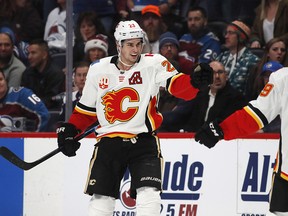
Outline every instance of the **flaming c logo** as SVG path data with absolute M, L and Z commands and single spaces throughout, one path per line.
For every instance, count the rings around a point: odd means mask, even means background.
M 123 122 L 127 121 L 134 117 L 138 111 L 139 108 L 137 106 L 133 107 L 127 107 L 124 111 L 123 104 L 124 100 L 126 99 L 130 102 L 138 102 L 139 100 L 139 95 L 137 91 L 134 90 L 136 89 L 130 88 L 124 88 L 117 91 L 115 91 L 107 92 L 102 98 L 102 104 L 106 107 L 104 108 L 105 112 L 105 117 L 107 121 L 111 124 L 112 124 L 117 120 Z

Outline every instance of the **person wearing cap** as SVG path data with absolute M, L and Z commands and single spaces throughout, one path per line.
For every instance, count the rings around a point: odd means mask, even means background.
M 130 15 L 132 19 L 138 22 L 142 21 L 141 20 L 141 13 L 142 9 L 146 7 L 148 5 L 154 5 L 158 7 L 161 15 L 168 15 L 171 10 L 170 11 L 171 6 L 175 5 L 178 2 L 174 0 L 148 0 L 150 1 L 144 0 L 128 0 L 127 3 L 127 7 L 130 9 L 131 13 Z
M 116 27 L 114 34 L 118 55 L 105 57 L 91 64 L 88 71 L 86 80 L 81 97 L 68 121 L 60 124 L 57 130 L 58 144 L 63 154 L 69 157 L 75 156 L 81 144 L 73 138 L 78 134 L 98 123 L 99 125 L 95 129 L 97 140 L 90 162 L 85 193 L 91 196 L 88 212 L 88 216 L 111 216 L 114 212 L 116 201 L 120 196 L 120 184 L 128 167 L 131 175 L 131 183 L 129 191 L 126 195 L 136 199 L 136 214 L 140 216 L 161 216 L 161 204 L 162 176 L 161 172 L 162 156 L 158 138 L 155 132 L 160 126 L 163 119 L 158 110 L 159 88 L 164 86 L 172 95 L 186 100 L 193 99 L 202 88 L 207 88 L 212 81 L 213 72 L 209 65 L 203 64 L 198 65 L 190 75 L 179 73 L 171 63 L 160 54 L 142 53 L 144 38 L 144 31 L 135 20 L 119 21 Z
M 160 35 L 167 31 L 167 27 L 165 24 L 162 19 L 162 15 L 161 14 L 158 6 L 154 5 L 147 5 L 142 9 L 141 14 L 141 26 L 146 33 L 148 38 L 149 43 L 151 47 L 151 53 L 159 53 L 159 41 Z
M 4 26 L 0 28 L 0 69 L 2 69 L 4 73 L 9 87 L 19 87 L 21 82 L 22 75 L 26 68 L 26 67 L 23 62 L 16 57 L 14 53 L 14 48 L 15 40 L 16 40 L 14 32 L 9 28 Z
M 276 61 L 268 61 L 267 64 L 266 62 L 262 68 L 262 71 L 261 76 L 263 76 L 264 80 L 264 86 L 268 83 L 269 79 L 269 78 L 271 74 L 272 73 L 282 68 L 283 66 L 283 65 Z
M 225 66 L 225 70 L 229 71 L 229 81 L 232 86 L 245 96 L 246 96 L 246 90 L 247 82 L 249 75 L 249 68 L 255 66 L 260 59 L 247 48 L 247 43 L 249 39 L 250 33 L 250 28 L 243 22 L 239 20 L 235 20 L 227 25 L 225 33 L 225 45 L 226 50 L 221 53 L 216 59 L 221 62 Z
M 85 60 L 92 63 L 93 62 L 100 59 L 108 56 L 108 38 L 107 36 L 102 34 L 99 34 L 97 35 L 86 42 L 84 50 L 85 54 Z
M 268 61 L 268 62 L 264 64 L 262 68 L 261 75 L 263 78 L 263 87 L 269 82 L 269 78 L 271 74 L 277 71 L 282 68 L 283 68 L 283 65 L 276 61 Z M 281 120 L 279 116 L 279 114 L 275 119 L 261 129 L 260 132 L 269 133 L 279 133 L 281 129 Z
M 186 74 L 190 74 L 192 70 L 194 63 L 188 58 L 183 57 L 185 56 L 180 56 L 178 55 L 179 51 L 179 42 L 175 34 L 169 31 L 164 33 L 160 36 L 159 43 L 159 54 L 160 54 L 167 58 L 177 70 L 181 72 Z M 178 101 L 178 99 L 173 96 L 163 89 L 160 89 L 159 110 L 161 112 L 165 112 L 170 111 L 174 108 Z
M 219 40 L 217 36 L 207 28 L 207 24 L 208 20 L 207 13 L 205 9 L 199 6 L 196 6 L 189 9 L 187 16 L 187 25 L 189 32 L 181 36 L 180 41 L 179 39 L 180 45 L 180 50 L 179 55 L 184 56 L 191 59 L 195 63 L 208 63 L 216 58 L 220 53 L 221 49 Z

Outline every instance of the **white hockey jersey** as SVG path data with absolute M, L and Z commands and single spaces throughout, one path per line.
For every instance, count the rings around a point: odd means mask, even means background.
M 236 112 L 223 121 L 220 125 L 223 130 L 224 134 L 224 139 L 228 140 L 243 136 L 248 134 L 254 132 L 263 127 L 274 119 L 278 115 L 280 115 L 281 121 L 281 136 L 278 155 L 275 167 L 274 166 L 275 171 L 280 173 L 281 177 L 288 181 L 288 117 L 287 119 L 288 111 L 288 67 L 279 70 L 271 74 L 268 82 L 256 100 L 252 101 L 245 107 L 243 109 Z
M 116 66 L 117 56 L 104 58 L 97 62 L 91 65 L 87 75 L 87 78 L 81 99 L 75 108 L 76 112 L 92 116 L 97 116 L 100 126 L 97 130 L 98 137 L 105 136 L 113 137 L 117 136 L 126 137 L 132 137 L 140 133 L 153 131 L 157 129 L 162 122 L 162 115 L 157 111 L 158 95 L 160 86 L 166 87 L 167 81 L 172 82 L 174 81 L 169 79 L 173 76 L 186 76 L 186 80 L 190 80 L 189 75 L 179 74 L 168 60 L 159 54 L 142 54 L 138 62 L 128 71 L 122 71 Z M 192 87 L 189 82 L 189 86 L 182 86 L 183 89 L 188 88 L 188 91 L 193 91 L 196 97 L 198 90 Z M 78 122 L 71 120 L 77 127 L 79 123 L 78 118 Z

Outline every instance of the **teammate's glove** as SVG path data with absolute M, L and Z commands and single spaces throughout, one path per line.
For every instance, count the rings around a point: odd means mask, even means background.
M 69 157 L 75 156 L 76 155 L 76 151 L 78 150 L 80 146 L 80 142 L 74 140 L 74 138 L 79 132 L 73 124 L 69 123 L 63 123 L 57 128 L 56 132 L 58 137 L 58 145 L 60 149 L 61 147 L 61 152 L 65 155 Z
M 192 86 L 201 90 L 205 89 L 207 87 L 211 84 L 213 83 L 213 69 L 206 63 L 199 63 L 201 64 L 197 64 L 190 75 L 191 81 Z
M 224 135 L 222 130 L 220 126 L 219 125 L 217 120 L 214 120 L 214 121 L 207 123 L 206 123 L 196 132 L 195 137 L 195 141 L 200 142 L 198 143 L 203 144 L 207 147 L 210 148 L 214 147 L 217 142 L 221 139 L 223 139 Z

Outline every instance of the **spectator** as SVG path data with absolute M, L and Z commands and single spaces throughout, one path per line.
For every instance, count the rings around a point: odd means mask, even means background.
M 243 107 L 246 103 L 245 99 L 238 91 L 231 87 L 228 80 L 228 73 L 225 69 L 222 63 L 215 61 L 211 61 L 210 65 L 214 72 L 214 80 L 212 85 L 208 88 L 202 91 L 200 91 L 195 99 L 188 101 L 180 101 L 178 105 L 170 112 L 163 113 L 163 121 L 162 126 L 160 130 L 163 131 L 178 132 L 183 130 L 189 132 L 196 132 L 205 122 L 213 120 L 217 118 L 223 119 L 235 111 Z
M 189 9 L 187 16 L 187 26 L 189 30 L 189 33 L 183 35 L 180 39 L 180 51 L 179 55 L 184 56 L 191 59 L 195 63 L 199 62 L 200 63 L 205 62 L 203 63 L 208 63 L 217 57 L 221 50 L 219 40 L 216 35 L 212 32 L 208 30 L 207 25 L 207 14 L 204 8 L 196 6 Z
M 165 32 L 166 32 L 167 27 L 164 23 L 161 17 L 160 10 L 159 12 L 159 7 L 154 5 L 148 5 L 142 9 L 141 14 L 142 14 L 141 19 L 141 25 L 144 31 L 146 32 L 150 46 L 151 46 L 151 52 L 154 53 L 159 53 L 159 39 L 161 34 Z
M 262 67 L 262 71 L 261 75 L 263 78 L 263 82 L 264 86 L 269 82 L 269 78 L 271 74 L 271 73 L 275 72 L 280 69 L 283 68 L 283 64 L 282 66 L 279 62 L 273 61 L 269 61 Z M 281 120 L 279 115 L 277 115 L 277 117 L 268 124 L 263 127 L 263 128 L 259 130 L 259 132 L 270 133 L 280 133 L 281 129 Z
M 193 61 L 190 59 L 179 55 L 179 42 L 175 34 L 171 32 L 165 32 L 160 36 L 159 41 L 159 53 L 168 59 L 173 65 L 175 67 L 180 71 L 183 73 L 188 74 L 192 71 L 193 66 L 195 65 Z
M 277 38 L 272 38 L 265 46 L 263 56 L 259 62 L 249 71 L 249 75 L 247 83 L 246 93 L 246 97 L 248 101 L 256 99 L 262 90 L 265 84 L 263 78 L 262 73 L 262 69 L 265 63 L 269 61 L 275 61 L 284 64 L 285 58 L 286 55 L 287 57 L 287 47 L 283 39 Z
M 78 15 L 85 12 L 89 12 L 94 11 L 98 16 L 100 21 L 104 28 L 106 33 L 110 35 L 112 32 L 113 34 L 113 28 L 115 27 L 115 23 L 118 23 L 119 19 L 125 19 L 127 18 L 129 14 L 127 10 L 127 1 L 125 0 L 115 0 L 111 1 L 103 0 L 74 0 L 73 3 L 73 9 L 74 13 L 76 16 L 76 20 L 78 19 Z
M 73 49 L 73 61 L 76 62 L 81 61 L 83 60 L 85 55 L 84 50 L 86 42 L 91 38 L 92 38 L 97 34 L 105 34 L 105 32 L 104 28 L 95 12 L 84 12 L 80 14 L 77 20 L 77 23 L 75 35 L 75 43 Z
M 189 74 L 192 70 L 193 66 L 193 62 L 191 60 L 184 57 L 178 55 L 179 47 L 179 42 L 175 34 L 171 32 L 165 32 L 160 36 L 159 43 L 159 53 L 168 59 L 177 70 L 183 72 L 181 73 Z M 161 113 L 164 112 L 171 111 L 176 105 L 178 101 L 178 99 L 170 94 L 164 89 L 166 88 L 160 88 L 160 97 L 158 106 Z
M 86 42 L 84 50 L 85 54 L 85 60 L 91 63 L 95 61 L 105 57 L 108 56 L 108 37 L 102 34 L 99 34 L 97 35 Z
M 66 0 L 57 0 L 57 2 L 58 6 L 51 11 L 48 16 L 47 19 L 45 26 L 44 37 L 43 37 L 45 41 L 47 41 L 50 52 L 54 53 L 55 52 L 65 52 L 66 48 Z
M 49 53 L 49 49 L 47 43 L 43 40 L 35 40 L 30 43 L 28 49 L 29 53 L 28 58 L 30 65 L 23 73 L 21 85 L 30 89 L 38 96 L 39 96 L 49 110 L 54 109 L 59 109 L 62 104 L 57 101 L 53 101 L 52 97 L 64 91 L 65 87 L 65 76 L 61 69 L 54 65 L 50 58 Z
M 246 94 L 247 82 L 249 74 L 249 68 L 255 66 L 260 59 L 250 51 L 246 46 L 246 44 L 249 39 L 250 32 L 250 28 L 242 21 L 237 20 L 228 24 L 225 34 L 225 44 L 226 50 L 219 55 L 216 60 L 220 61 L 225 67 L 225 71 L 229 71 L 229 81 L 232 86 L 245 96 Z
M 144 0 L 128 0 L 127 3 L 127 5 L 129 9 L 131 12 L 131 19 L 135 20 L 135 21 L 139 22 L 141 21 L 142 11 L 146 6 L 151 5 L 157 6 L 161 15 L 165 15 L 169 13 L 170 9 L 171 6 L 175 4 L 177 0 L 152 0 L 148 1 Z
M 28 0 L 2 0 L 7 7 L 4 12 L 0 18 L 0 21 L 5 24 L 9 24 L 15 33 L 16 37 L 15 45 L 21 42 L 21 41 L 30 43 L 29 42 L 34 39 L 43 37 L 44 24 L 37 10 L 32 6 Z M 2 1 L 1 6 L 2 8 Z
M 23 131 L 45 131 L 49 118 L 49 114 L 47 109 L 42 101 L 29 89 L 21 87 L 19 88 L 9 87 L 3 71 L 0 68 L 0 104 L 1 102 L 0 111 L 0 132 Z
M 288 178 L 287 180 L 288 170 L 287 132 L 288 134 L 287 127 L 287 117 L 288 109 L 287 104 L 288 74 L 287 68 L 283 68 L 272 74 L 269 78 L 269 82 L 257 98 L 257 99 L 249 102 L 248 105 L 233 113 L 221 122 L 214 120 L 211 122 L 205 123 L 195 135 L 195 140 L 209 148 L 214 147 L 221 139 L 230 140 L 243 137 L 256 132 L 257 131 L 262 128 L 274 119 L 279 114 L 282 122 L 280 138 L 278 148 L 278 150 L 274 164 L 271 189 L 269 195 L 269 211 L 272 212 L 265 215 L 284 216 L 288 216 Z
M 76 90 L 72 92 L 72 100 L 73 110 L 75 106 L 80 99 L 82 95 L 82 91 L 84 87 L 88 70 L 90 65 L 89 62 L 83 61 L 82 62 L 76 63 L 75 66 L 73 76 L 74 74 L 74 85 L 76 88 Z M 66 102 L 66 98 L 64 95 L 61 111 L 59 117 L 59 121 L 65 121 L 65 114 Z
M 7 83 L 9 87 L 19 87 L 21 82 L 22 75 L 24 71 L 26 68 L 24 64 L 15 56 L 13 51 L 14 47 L 15 40 L 15 36 L 12 30 L 7 27 L 1 27 L 0 30 L 0 69 L 2 69 L 5 75 Z
M 288 43 L 288 0 L 262 0 L 260 5 L 256 9 L 256 16 L 254 20 L 250 41 L 251 43 L 251 48 L 261 48 L 273 38 L 278 37 L 285 40 L 285 43 Z

